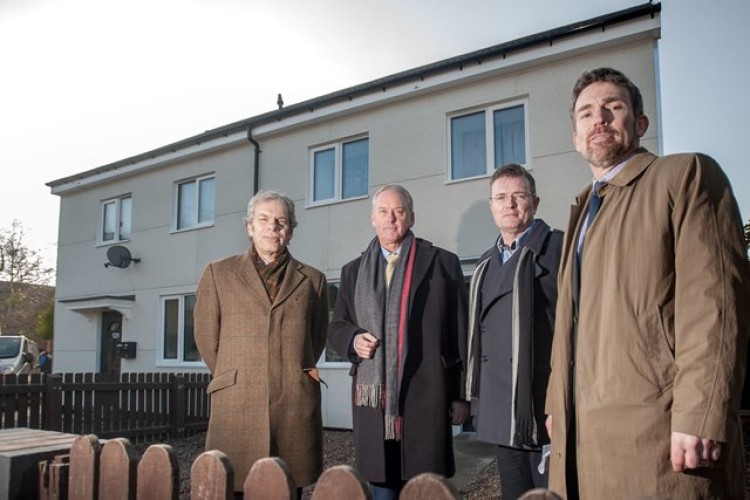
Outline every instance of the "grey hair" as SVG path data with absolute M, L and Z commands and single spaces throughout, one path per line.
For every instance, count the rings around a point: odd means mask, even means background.
M 372 200 L 372 207 L 374 211 L 376 207 L 376 202 L 378 197 L 382 192 L 387 191 L 394 191 L 400 193 L 405 202 L 407 210 L 409 214 L 414 215 L 414 206 L 413 199 L 411 195 L 403 186 L 395 184 L 386 184 L 378 189 L 373 195 Z
M 289 228 L 293 229 L 297 226 L 297 222 L 295 214 L 295 208 L 294 201 L 285 194 L 271 190 L 261 190 L 250 199 L 247 206 L 247 212 L 245 220 L 246 223 L 252 221 L 256 205 L 260 202 L 265 201 L 280 200 L 285 206 L 286 212 L 288 219 Z

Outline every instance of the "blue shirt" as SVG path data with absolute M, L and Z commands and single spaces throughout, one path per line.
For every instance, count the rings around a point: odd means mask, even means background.
M 517 249 L 522 247 L 526 236 L 537 221 L 533 220 L 531 224 L 508 246 L 506 246 L 502 238 L 502 233 L 498 238 L 496 244 L 500 252 L 501 260 L 503 264 L 509 260 Z

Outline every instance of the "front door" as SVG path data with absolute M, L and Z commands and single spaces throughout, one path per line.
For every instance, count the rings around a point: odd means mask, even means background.
M 115 311 L 103 311 L 102 318 L 100 362 L 100 372 L 110 374 L 116 375 L 120 373 L 120 357 L 116 349 L 116 345 L 121 341 L 122 331 L 122 314 Z

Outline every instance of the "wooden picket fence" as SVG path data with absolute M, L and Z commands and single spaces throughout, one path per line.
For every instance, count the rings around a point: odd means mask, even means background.
M 178 459 L 170 445 L 158 444 L 149 446 L 139 460 L 135 449 L 126 438 L 109 439 L 103 446 L 95 435 L 82 435 L 75 439 L 68 455 L 62 455 L 39 463 L 39 500 L 135 500 L 178 500 L 180 492 Z M 190 500 L 229 500 L 233 498 L 234 473 L 231 462 L 225 454 L 215 449 L 200 454 L 191 465 Z M 295 500 L 297 493 L 286 464 L 278 457 L 260 459 L 252 467 L 244 481 L 244 497 L 249 500 Z M 327 468 L 316 483 L 311 496 L 311 500 L 365 500 L 371 498 L 367 484 L 356 470 L 346 464 Z M 404 486 L 400 498 L 404 500 L 455 500 L 460 497 L 454 486 L 441 475 L 426 473 L 412 479 Z
M 0 429 L 23 428 L 42 429 L 77 434 L 95 434 L 102 438 L 126 437 L 141 442 L 148 442 L 176 437 L 183 437 L 207 430 L 210 411 L 210 399 L 206 391 L 210 378 L 209 373 L 125 373 L 114 375 L 95 373 L 66 373 L 62 374 L 0 375 Z

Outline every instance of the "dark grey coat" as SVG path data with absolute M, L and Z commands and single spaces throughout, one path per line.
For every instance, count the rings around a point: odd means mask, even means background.
M 417 247 L 409 306 L 408 343 L 400 394 L 400 413 L 403 417 L 402 464 L 402 479 L 407 480 L 423 472 L 432 472 L 451 478 L 455 471 L 449 410 L 451 401 L 463 399 L 463 363 L 466 353 L 467 293 L 460 264 L 456 255 L 434 246 L 431 242 L 416 238 Z M 385 464 L 383 411 L 369 407 L 353 406 L 356 467 L 369 482 L 381 482 L 385 480 Z M 339 354 L 353 363 L 351 374 L 355 375 L 360 358 L 350 349 L 354 336 L 365 331 L 358 326 L 354 302 L 354 293 L 360 261 L 359 257 L 343 267 L 340 288 L 329 330 L 329 340 Z
M 477 272 L 471 282 L 471 307 L 474 321 L 473 330 L 479 344 L 479 350 L 472 350 L 469 355 L 469 366 L 477 365 L 479 395 L 473 400 L 472 414 L 477 415 L 477 440 L 506 446 L 510 445 L 512 386 L 512 307 L 515 273 L 521 251 L 520 247 L 504 265 L 496 244 L 480 258 Z M 550 443 L 544 424 L 546 390 L 550 372 L 550 356 L 554 326 L 554 316 L 557 297 L 557 274 L 562 245 L 563 232 L 551 229 L 544 221 L 538 220 L 523 245 L 533 251 L 535 266 L 534 278 L 533 333 L 533 378 L 531 382 L 534 414 L 536 419 L 540 445 Z

